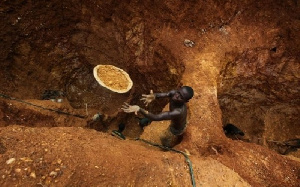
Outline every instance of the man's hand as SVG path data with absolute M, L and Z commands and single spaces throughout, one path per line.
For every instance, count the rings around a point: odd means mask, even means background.
M 123 104 L 121 109 L 125 112 L 127 113 L 131 113 L 134 112 L 136 116 L 137 114 L 137 113 L 140 109 L 141 108 L 137 105 L 129 105 L 128 103 L 124 103 L 124 106 Z
M 147 105 L 146 106 L 148 106 L 148 104 L 152 102 L 154 99 L 155 101 L 155 96 L 152 89 L 151 91 L 150 89 L 150 94 L 149 95 L 143 94 L 142 95 L 142 99 L 139 99 L 145 102 L 143 103 Z

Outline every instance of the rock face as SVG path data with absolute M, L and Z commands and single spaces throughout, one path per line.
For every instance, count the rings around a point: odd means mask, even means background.
M 237 124 L 246 131 L 249 139 L 253 142 L 266 145 L 269 140 L 283 141 L 293 138 L 298 137 L 300 133 L 299 124 L 299 93 L 300 89 L 299 80 L 299 47 L 299 39 L 296 35 L 300 27 L 296 12 L 293 13 L 289 10 L 300 10 L 297 4 L 288 3 L 289 9 L 282 9 L 283 4 L 278 2 L 271 5 L 267 11 L 259 11 L 254 14 L 252 12 L 245 13 L 253 18 L 256 22 L 250 22 L 241 14 L 241 19 L 247 23 L 247 28 L 254 28 L 247 31 L 242 31 L 242 34 L 249 34 L 247 47 L 242 47 L 238 49 L 226 52 L 223 60 L 218 87 L 218 97 L 223 114 L 223 123 L 232 123 Z M 257 3 L 258 8 L 267 4 Z M 253 5 L 248 8 L 257 9 Z
M 199 171 L 195 179 L 203 185 L 211 178 L 207 176 L 216 174 L 219 164 L 224 166 L 225 175 L 237 173 L 227 186 L 233 186 L 237 180 L 244 183 L 240 185 L 265 186 L 275 185 L 284 186 L 297 186 L 299 182 L 299 163 L 277 154 L 269 149 L 278 150 L 278 144 L 287 140 L 300 138 L 300 102 L 299 98 L 300 88 L 300 43 L 299 28 L 300 3 L 296 0 L 262 1 L 216 1 L 212 0 L 200 1 L 136 1 L 130 0 L 122 1 L 81 1 L 77 0 L 67 1 L 4 1 L 0 1 L 0 64 L 1 88 L 0 125 L 4 130 L 0 130 L 0 152 L 6 160 L 0 160 L 4 164 L 12 152 L 18 152 L 20 157 L 30 152 L 20 152 L 22 147 L 14 148 L 17 144 L 8 142 L 9 139 L 26 139 L 26 143 L 34 149 L 36 142 L 44 141 L 51 145 L 52 137 L 61 136 L 51 129 L 51 138 L 39 139 L 33 133 L 23 138 L 22 133 L 35 130 L 24 128 L 5 126 L 18 125 L 36 127 L 59 127 L 61 133 L 72 133 L 62 127 L 89 127 L 79 132 L 86 133 L 87 138 L 76 133 L 70 139 L 80 137 L 83 141 L 79 143 L 90 155 L 93 164 L 98 164 L 93 148 L 105 144 L 118 144 L 117 148 L 111 148 L 110 152 L 117 152 L 113 158 L 117 164 L 122 164 L 121 154 L 129 155 L 125 159 L 144 158 L 153 166 L 169 163 L 171 182 L 167 185 L 185 186 L 188 180 L 182 178 L 177 182 L 174 177 L 182 174 L 175 172 L 176 162 L 169 162 L 167 158 L 156 163 L 151 157 L 152 153 L 137 145 L 131 146 L 143 153 L 137 154 L 126 150 L 120 151 L 120 145 L 126 145 L 131 143 L 114 141 L 106 136 L 121 123 L 125 124 L 124 136 L 131 138 L 141 136 L 156 141 L 161 131 L 168 126 L 168 121 L 152 123 L 143 129 L 139 126 L 135 116 L 125 114 L 119 109 L 124 102 L 144 106 L 139 98 L 151 90 L 155 92 L 165 92 L 183 85 L 188 85 L 194 88 L 195 94 L 189 105 L 189 124 L 182 142 L 177 148 L 190 150 L 197 164 L 196 169 L 218 162 L 213 166 L 214 170 L 203 176 Z M 133 81 L 133 88 L 127 93 L 115 93 L 99 85 L 93 76 L 93 68 L 99 64 L 116 66 L 126 71 Z M 233 141 L 225 136 L 222 127 L 229 123 L 235 125 L 245 133 L 241 141 Z M 63 94 L 62 103 L 40 100 L 45 90 L 55 90 Z M 168 101 L 164 99 L 155 101 L 146 109 L 154 113 L 162 112 Z M 101 181 L 82 183 L 76 179 L 83 176 L 74 172 L 68 171 L 74 182 L 64 178 L 63 184 L 79 185 L 88 184 L 94 185 Z M 124 185 L 139 184 L 137 178 L 145 182 L 147 178 L 141 175 L 126 178 Z M 43 180 L 42 185 L 49 185 L 56 180 L 49 180 L 35 173 L 35 180 Z M 99 138 L 93 146 L 84 147 L 90 136 L 95 139 Z M 6 178 L 4 185 L 14 185 L 16 180 Z M 125 175 L 112 169 L 118 175 L 116 185 Z M 203 157 L 215 160 L 202 165 Z M 131 169 L 129 163 L 121 171 L 128 173 Z M 12 172 L 12 167 L 6 166 L 1 172 Z M 81 150 L 75 148 L 64 153 L 72 154 Z M 90 180 L 97 177 L 90 172 L 86 172 Z M 37 152 L 31 154 L 37 158 L 45 153 Z M 154 174 L 158 176 L 164 173 L 164 169 L 160 169 Z M 299 157 L 299 150 L 288 154 Z M 89 128 L 102 132 L 97 136 Z M 67 161 L 75 171 L 75 162 Z M 160 151 L 154 151 L 154 156 L 158 159 Z M 79 167 L 85 171 L 90 170 L 89 166 Z M 50 150 L 57 153 L 61 150 L 54 147 Z M 105 152 L 105 148 L 101 147 L 95 151 Z M 138 169 L 152 173 L 142 166 Z M 45 133 L 43 129 L 37 130 L 41 135 Z M 81 154 L 78 163 L 86 156 Z M 69 145 L 64 142 L 61 147 L 65 148 Z M 20 168 L 14 168 L 16 172 L 20 174 Z M 223 178 L 216 184 L 224 184 Z M 107 159 L 108 154 L 103 154 L 103 159 Z M 96 120 L 92 119 L 95 115 L 99 116 Z M 165 175 L 163 179 L 170 180 Z M 111 178 L 106 178 L 104 184 Z

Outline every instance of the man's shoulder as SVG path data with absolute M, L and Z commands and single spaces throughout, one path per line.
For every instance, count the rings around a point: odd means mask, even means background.
M 174 90 L 170 90 L 172 91 L 169 91 L 168 95 L 171 96 L 172 96 L 178 91 Z

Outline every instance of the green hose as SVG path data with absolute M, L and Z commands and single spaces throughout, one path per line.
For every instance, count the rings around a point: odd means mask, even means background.
M 184 152 L 171 148 L 158 144 L 153 143 L 143 139 L 137 138 L 134 140 L 139 140 L 146 143 L 151 145 L 154 146 L 161 148 L 161 149 L 173 151 L 184 155 L 185 159 L 189 166 L 190 175 L 191 175 L 192 186 L 195 187 L 196 187 L 196 183 L 195 182 L 193 170 L 192 165 L 192 163 L 187 154 Z

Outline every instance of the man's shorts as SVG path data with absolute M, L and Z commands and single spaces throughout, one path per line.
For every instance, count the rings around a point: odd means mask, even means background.
M 180 143 L 182 139 L 183 133 L 183 131 L 181 134 L 177 135 L 175 135 L 171 132 L 170 127 L 168 128 L 164 131 L 160 137 L 160 138 L 162 145 L 167 147 L 171 148 Z

